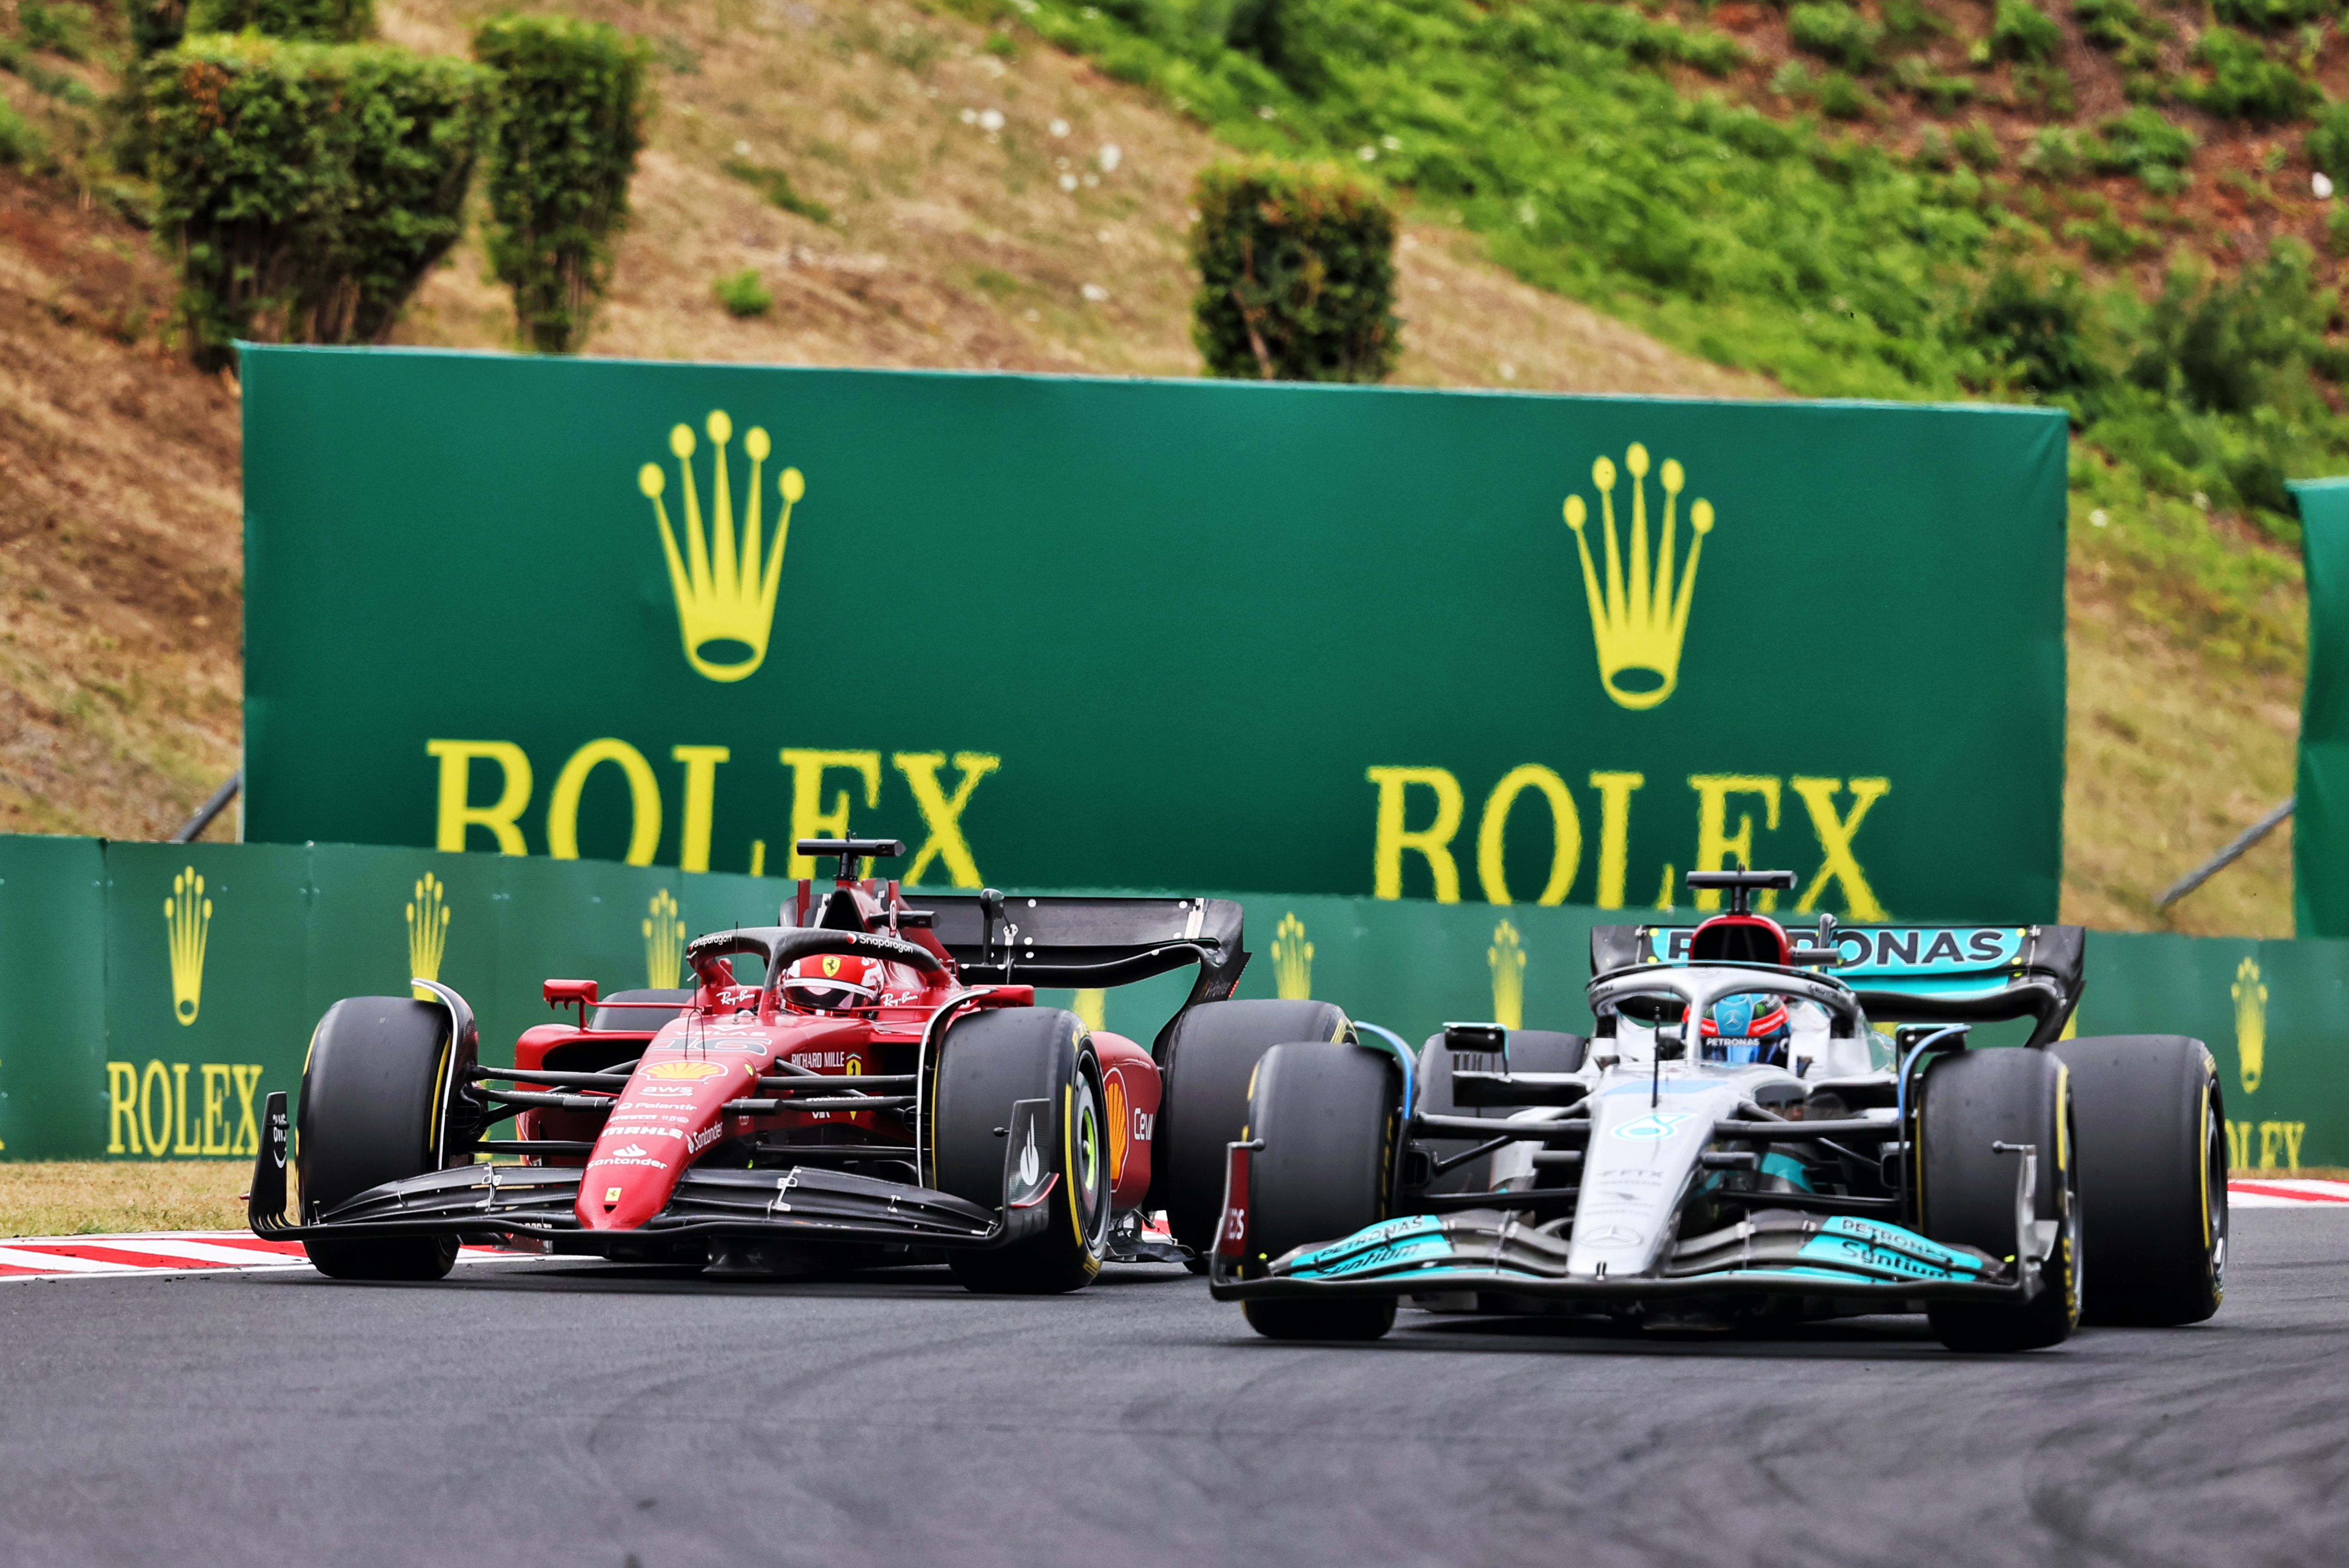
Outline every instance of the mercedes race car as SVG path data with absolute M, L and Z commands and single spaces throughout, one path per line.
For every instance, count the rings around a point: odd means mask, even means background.
M 1045 1293 L 1084 1285 L 1106 1259 L 1190 1260 L 1216 1223 L 1225 1147 L 1239 1134 L 1247 1099 L 1226 1057 L 1259 1055 L 1278 1041 L 1338 1037 L 1322 1004 L 1228 1001 L 1247 960 L 1239 906 L 1215 899 L 922 895 L 916 909 L 895 882 L 859 877 L 865 858 L 903 855 L 895 840 L 807 839 L 801 853 L 840 857 L 832 888 L 802 880 L 780 926 L 710 932 L 687 945 L 691 988 L 601 995 L 595 981 L 548 980 L 543 995 L 578 1019 L 523 1033 L 511 1066 L 482 1066 L 472 1010 L 451 988 L 419 980 L 429 998 L 350 998 L 334 1004 L 316 1029 L 305 1069 L 290 1162 L 298 1183 L 297 1219 L 286 1219 L 289 1123 L 285 1095 L 270 1095 L 248 1216 L 257 1235 L 299 1239 L 320 1271 L 341 1279 L 439 1279 L 465 1241 L 767 1276 L 941 1260 L 971 1289 Z M 1150 1049 L 1034 1002 L 1036 986 L 1112 987 L 1192 964 L 1199 971 L 1187 999 Z M 1161 1127 L 1187 1119 L 1186 1158 L 1153 1160 Z M 1144 1216 L 1164 1209 L 1193 1248 L 1149 1231 Z M 512 1118 L 516 1137 L 483 1136 Z
M 1271 1338 L 1373 1339 L 1392 1327 L 1399 1301 L 1443 1311 L 1600 1314 L 1653 1327 L 1719 1330 L 1744 1322 L 1920 1312 L 1950 1348 L 2004 1352 L 2059 1344 L 2080 1320 L 2175 1325 L 2209 1317 L 2221 1300 L 2228 1223 L 2223 1101 L 2210 1053 L 2178 1035 L 2064 1039 L 2082 987 L 2084 933 L 2075 927 L 1905 928 L 1819 923 L 1801 942 L 1749 904 L 1755 890 L 1792 888 L 1790 872 L 1691 874 L 1690 886 L 1730 892 L 1731 911 L 1693 926 L 1602 926 L 1592 932 L 1591 1038 L 1452 1024 L 1418 1055 L 1370 1046 L 1282 1044 L 1266 1054 L 1252 1089 L 1246 1136 L 1232 1144 L 1209 1282 L 1216 1299 L 1240 1301 L 1251 1325 Z

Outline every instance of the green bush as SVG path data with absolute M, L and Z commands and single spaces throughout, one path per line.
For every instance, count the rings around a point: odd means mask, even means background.
M 1400 322 L 1393 313 L 1396 217 L 1384 196 L 1362 181 L 1334 167 L 1301 165 L 1268 158 L 1210 166 L 1199 174 L 1192 198 L 1199 215 L 1192 232 L 1193 258 L 1202 281 L 1194 303 L 1194 338 L 1211 375 L 1235 379 L 1377 382 L 1390 374 L 1400 350 Z
M 2031 0 L 1998 0 L 1989 43 L 1992 58 L 2038 64 L 2052 60 L 2062 45 L 2062 28 Z
M 2167 23 L 2148 16 L 2132 0 L 2075 0 L 2074 9 L 2083 35 L 2089 43 L 2112 54 L 2125 70 L 2147 71 L 2158 67 L 2158 41 L 2170 36 L 2175 30 Z
M 186 33 L 187 0 L 125 0 L 128 27 L 135 58 L 142 60 L 150 55 L 175 47 Z
M 27 120 L 5 99 L 0 99 L 0 166 L 21 167 L 37 162 L 46 152 L 47 141 L 39 129 Z
M 2195 60 L 2210 68 L 2209 81 L 2189 88 L 2187 95 L 2192 102 L 2218 118 L 2260 123 L 2275 123 L 2298 119 L 2313 112 L 2323 101 L 2322 91 L 2288 64 L 2271 59 L 2255 40 L 2227 27 L 2214 26 L 2204 33 L 2195 50 Z
M 2085 244 L 2095 259 L 2110 265 L 2159 253 L 2159 241 L 2149 231 L 2132 225 L 2108 211 L 2094 218 L 2075 219 L 2064 223 L 2062 232 L 2065 239 Z
M 94 46 L 92 17 L 87 9 L 67 0 L 44 5 L 37 0 L 23 0 L 17 8 L 19 36 L 27 48 L 52 52 L 78 61 L 86 58 Z
M 425 274 L 461 234 L 464 197 L 486 125 L 491 78 L 476 66 L 387 46 L 285 43 L 253 36 L 199 35 L 145 64 L 143 127 L 158 193 L 157 215 L 181 258 L 181 311 L 191 357 L 208 368 L 227 362 L 235 338 L 335 343 L 381 341 Z
M 2349 102 L 2327 106 L 2306 136 L 2305 150 L 2311 161 L 2328 174 L 2337 184 L 2349 183 Z
M 2278 240 L 2265 261 L 2245 267 L 2232 279 L 2215 279 L 2185 267 L 2173 271 L 2144 328 L 2140 348 L 2129 368 L 2129 380 L 2150 390 L 2182 396 L 2195 410 L 2240 415 L 2264 406 L 2290 404 L 2306 397 L 2305 369 L 2323 346 L 2323 332 L 2339 301 L 2315 283 L 2313 254 L 2305 244 L 2288 238 Z
M 274 38 L 326 43 L 354 42 L 375 36 L 376 26 L 372 0 L 187 0 L 184 30 L 188 34 L 254 32 Z
M 1957 130 L 1952 139 L 1953 149 L 1965 163 L 1977 171 L 1992 171 L 2001 167 L 2003 161 L 1999 141 L 1993 130 L 1982 121 L 1977 120 Z
M 2333 15 L 2338 8 L 2337 0 L 2212 0 L 2212 11 L 2220 21 L 2271 34 L 2299 26 L 2319 22 Z
M 488 184 L 492 221 L 487 243 L 494 273 L 513 290 L 521 340 L 542 353 L 574 353 L 585 340 L 595 306 L 609 283 L 613 239 L 626 223 L 628 186 L 645 138 L 649 48 L 605 24 L 560 16 L 506 15 L 483 23 L 473 37 L 476 58 L 500 71 L 502 84 Z
M 1876 102 L 1856 78 L 1841 70 L 1828 72 L 1819 84 L 1818 101 L 1821 112 L 1832 119 L 1847 121 L 1864 119 L 1877 107 Z
M 831 223 L 832 212 L 821 202 L 800 195 L 794 191 L 786 171 L 737 159 L 728 159 L 721 162 L 720 169 L 730 176 L 751 185 L 772 205 L 820 223 Z
M 2051 397 L 2075 396 L 2094 390 L 2110 378 L 2086 343 L 2091 306 L 2076 275 L 2064 271 L 2043 283 L 2010 266 L 1995 274 L 1968 315 L 1967 328 L 1989 351 L 2013 383 Z
M 2069 119 L 2076 110 L 2070 73 L 2059 64 L 2016 64 L 2013 71 L 2014 102 L 2043 119 Z
M 1865 19 L 1856 9 L 1829 0 L 1819 3 L 1796 3 L 1788 13 L 1788 36 L 1795 48 L 1828 60 L 1854 72 L 1866 69 L 1883 34 L 1880 26 Z
M 764 286 L 761 275 L 755 268 L 746 268 L 740 273 L 719 279 L 713 286 L 714 296 L 728 312 L 739 318 L 766 314 L 772 305 L 772 296 Z
M 2173 125 L 2150 107 L 2140 106 L 2121 116 L 2106 119 L 2084 146 L 2089 163 L 2097 172 L 2136 174 L 2151 185 L 2167 185 L 2174 191 L 2178 183 L 2162 179 L 2162 171 L 2180 170 L 2190 164 L 2197 141 L 2190 130 Z
M 2021 167 L 2033 175 L 2061 182 L 2074 180 L 2080 172 L 2085 161 L 2081 140 L 2070 127 L 2050 125 L 2039 129 L 2020 160 Z

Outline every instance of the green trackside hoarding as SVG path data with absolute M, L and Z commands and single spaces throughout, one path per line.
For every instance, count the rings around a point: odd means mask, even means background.
M 1586 398 L 1376 389 L 731 367 L 254 347 L 245 354 L 247 838 L 493 849 L 738 873 L 792 871 L 791 841 L 843 828 L 907 840 L 906 878 L 924 885 L 1234 887 L 1312 894 L 1649 907 L 1689 869 L 1739 860 L 1800 872 L 1795 904 L 1864 918 L 2048 919 L 2057 904 L 2063 767 L 2065 418 L 2055 410 Z
M 454 986 L 478 1010 L 485 1061 L 504 1062 L 522 1029 L 555 1019 L 538 994 L 547 977 L 596 979 L 607 993 L 676 980 L 686 937 L 722 926 L 772 919 L 788 887 L 779 879 L 377 846 L 160 846 L 0 836 L 0 1158 L 251 1158 L 265 1094 L 295 1091 L 314 1022 L 338 996 L 400 994 L 419 974 Z M 2220 1057 L 2234 1164 L 2257 1168 L 2349 1163 L 2349 942 L 2239 940 L 2095 933 L 2087 942 L 2088 981 L 2076 1025 L 2084 1033 L 2183 1033 L 2204 1039 Z M 1590 926 L 1624 917 L 1583 907 L 1486 907 L 1320 896 L 1247 895 L 1245 996 L 1321 996 L 1417 1044 L 1450 1019 L 1495 1019 L 1513 1026 L 1586 1030 Z M 1040 1000 L 1146 1042 L 1182 1002 L 1189 979 L 1181 972 L 1109 992 L 1044 992 Z
M 2295 929 L 2302 937 L 2349 938 L 2349 478 L 2292 483 L 2302 524 L 2309 617 L 2309 663 L 2299 749 L 2293 833 Z

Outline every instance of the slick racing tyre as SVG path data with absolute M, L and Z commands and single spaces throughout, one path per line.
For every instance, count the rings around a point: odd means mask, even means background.
M 2082 1199 L 2095 1221 L 2098 1269 L 2084 1303 L 2085 1321 L 2101 1324 L 2168 1326 L 2204 1321 L 2221 1303 L 2228 1233 L 2227 1150 L 2222 1097 L 2215 1064 L 2202 1042 L 2173 1034 L 2078 1038 L 2050 1048 L 2071 1068 Z
M 1250 1161 L 1248 1243 L 1251 1265 L 1278 1257 L 1299 1246 L 1340 1240 L 1388 1217 L 1395 1138 L 1400 1133 L 1401 1075 L 1388 1054 L 1359 1045 L 1334 1043 L 1278 1044 L 1263 1056 L 1249 1105 L 1247 1137 L 1263 1142 Z M 1325 1299 L 1254 1299 L 1243 1303 L 1247 1320 L 1260 1334 L 1276 1339 L 1366 1340 L 1381 1337 L 1394 1323 L 1397 1303 L 1394 1297 L 1337 1297 Z
M 1506 1067 L 1512 1072 L 1569 1073 L 1580 1070 L 1587 1054 L 1587 1039 L 1573 1033 L 1541 1031 L 1508 1031 L 1506 1058 L 1493 1053 L 1454 1053 L 1445 1048 L 1442 1034 L 1430 1037 L 1418 1057 L 1415 1095 L 1416 1113 L 1433 1116 L 1468 1116 L 1504 1119 L 1513 1112 L 1513 1107 L 1459 1108 L 1453 1094 L 1454 1071 L 1500 1072 Z M 1488 1154 L 1446 1171 L 1427 1187 L 1430 1194 L 1454 1194 L 1490 1189 L 1492 1159 Z M 1422 1139 L 1430 1155 L 1439 1160 L 1463 1152 L 1475 1146 L 1473 1139 Z
M 452 1043 L 450 1014 L 441 1005 L 405 998 L 362 997 L 341 1000 L 326 1012 L 314 1035 L 304 1071 L 295 1161 L 303 1218 L 306 1223 L 370 1188 L 471 1161 L 471 1149 L 452 1149 L 449 1094 L 470 1086 L 473 1042 Z M 306 1238 L 304 1250 L 322 1273 L 345 1280 L 426 1281 L 445 1277 L 458 1254 L 458 1239 L 453 1236 Z M 452 1051 L 467 1058 L 451 1063 Z
M 1161 1064 L 1164 1081 L 1155 1147 L 1158 1204 L 1167 1211 L 1172 1236 L 1203 1260 L 1213 1244 L 1221 1212 L 1229 1144 L 1240 1138 L 1257 1064 L 1272 1046 L 1288 1042 L 1324 1042 L 1353 1039 L 1352 1024 L 1336 1004 L 1313 1001 L 1249 1000 L 1202 1003 L 1189 1009 L 1175 1026 Z M 1204 1262 L 1195 1262 L 1194 1272 L 1204 1272 Z
M 2049 1346 L 2065 1340 L 2078 1322 L 2082 1276 L 2082 1218 L 2069 1082 L 2062 1062 L 2043 1050 L 1992 1047 L 1956 1053 L 1932 1060 L 1920 1084 L 1918 1187 L 1921 1231 L 1933 1241 L 1977 1248 L 1998 1260 L 2016 1254 L 2016 1188 L 2021 1154 L 1994 1151 L 1993 1143 L 2033 1145 L 2038 1157 L 2034 1218 L 2059 1222 L 2054 1251 L 2041 1265 L 2042 1290 L 2023 1306 L 1951 1301 L 1930 1303 L 1928 1318 L 1937 1337 L 1955 1351 L 2008 1352 Z
M 1102 1072 L 1085 1026 L 1074 1014 L 1059 1010 L 1014 1008 L 968 1014 L 950 1024 L 940 1048 L 932 1125 L 938 1189 L 991 1210 L 1005 1202 L 1006 1136 L 1017 1101 L 1044 1099 L 1051 1106 L 1047 1167 L 1057 1176 L 1046 1202 L 1050 1217 L 1044 1230 L 1009 1245 L 986 1251 L 953 1251 L 948 1261 L 958 1282 L 973 1291 L 1032 1295 L 1077 1290 L 1096 1277 L 1107 1249 L 1112 1220 L 1111 1185 Z

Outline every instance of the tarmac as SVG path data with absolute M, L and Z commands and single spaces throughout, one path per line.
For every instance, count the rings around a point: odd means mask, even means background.
M 2084 1330 L 2058 1349 L 1996 1358 L 1943 1351 L 1919 1319 L 1878 1318 L 1718 1338 L 1672 1339 L 1599 1324 L 1405 1314 L 1388 1340 L 1361 1346 L 1265 1342 L 1179 1269 L 1113 1267 L 1083 1293 L 1044 1299 L 977 1298 L 927 1268 L 817 1282 L 720 1283 L 681 1273 L 564 1261 L 472 1260 L 436 1285 L 343 1285 L 302 1267 L 16 1280 L 0 1290 L 0 1563 L 18 1564 L 469 1563 L 653 1568 L 748 1564 L 2336 1564 L 2349 1557 L 2349 1204 L 2238 1210 L 2226 1304 L 2209 1324 L 2179 1330 Z

